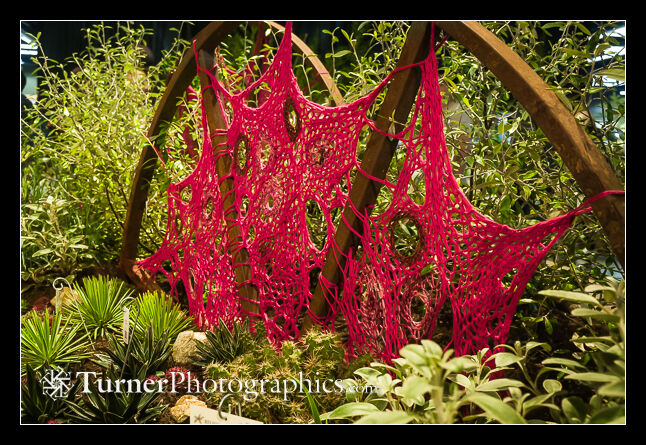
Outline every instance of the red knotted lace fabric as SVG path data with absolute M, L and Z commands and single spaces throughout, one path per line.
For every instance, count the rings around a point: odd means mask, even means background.
M 240 91 L 229 91 L 207 70 L 223 113 L 229 109 L 227 126 L 218 133 L 226 136 L 226 143 L 213 148 L 204 111 L 202 149 L 195 170 L 179 183 L 169 185 L 167 233 L 158 252 L 139 263 L 150 271 L 165 273 L 174 292 L 181 280 L 187 292 L 191 312 L 200 326 L 209 327 L 222 318 L 228 322 L 251 314 L 264 320 L 269 338 L 276 342 L 299 336 L 299 322 L 308 310 L 317 276 L 333 243 L 336 229 L 333 215 L 352 205 L 348 198 L 353 170 L 361 172 L 357 152 L 361 130 L 367 126 L 377 131 L 366 112 L 393 75 L 388 76 L 370 94 L 342 107 L 326 107 L 308 100 L 300 90 L 291 66 L 291 23 L 289 23 L 273 61 L 257 81 Z M 490 344 L 504 343 L 519 298 L 540 261 L 583 209 L 519 230 L 499 224 L 478 212 L 464 195 L 454 178 L 446 145 L 435 55 L 432 50 L 424 61 L 416 64 L 423 74 L 410 124 L 396 136 L 406 153 L 404 165 L 395 184 L 384 182 L 394 197 L 385 213 L 377 215 L 361 214 L 360 251 L 349 252 L 343 271 L 343 279 L 338 286 L 319 278 L 329 292 L 330 314 L 317 322 L 325 325 L 342 314 L 348 327 L 348 357 L 368 352 L 390 361 L 404 344 L 431 337 L 439 310 L 448 298 L 453 311 L 453 343 L 457 355 L 472 353 Z M 396 225 L 405 223 L 416 230 L 416 244 L 410 253 L 397 250 Z M 241 308 L 238 288 L 245 284 L 257 288 L 259 313 L 247 314 Z M 251 276 L 245 283 L 235 283 L 233 260 L 243 248 L 248 252 Z M 313 225 L 308 223 L 313 208 L 323 215 L 324 243 L 314 243 Z M 407 194 L 413 175 L 424 183 L 425 199 L 417 203 Z M 226 177 L 217 177 L 215 154 L 232 158 L 234 166 Z M 225 209 L 219 183 L 233 178 L 233 205 Z M 233 244 L 227 236 L 233 225 L 238 228 L 242 239 Z M 411 307 L 422 304 L 422 318 Z M 262 101 L 252 97 L 262 90 Z

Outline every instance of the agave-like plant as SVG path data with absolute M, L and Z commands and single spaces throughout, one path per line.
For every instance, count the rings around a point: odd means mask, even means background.
M 108 333 L 117 332 L 122 322 L 122 309 L 126 298 L 133 294 L 133 289 L 128 289 L 122 281 L 104 276 L 84 278 L 80 287 L 77 283 L 73 284 L 79 296 L 79 300 L 73 299 L 65 305 L 65 309 L 69 314 L 70 320 L 75 324 L 82 325 L 91 338 L 105 337 Z
M 66 419 L 70 411 L 67 401 L 71 401 L 76 397 L 81 380 L 77 380 L 69 389 L 63 398 L 52 398 L 46 395 L 41 381 L 42 375 L 34 370 L 30 365 L 26 365 L 26 374 L 21 384 L 21 421 L 24 423 L 45 423 L 48 421 L 60 421 Z
M 41 314 L 35 312 L 24 320 L 21 330 L 21 374 L 25 374 L 27 364 L 37 371 L 43 368 L 61 368 L 72 363 L 78 363 L 91 356 L 88 349 L 90 345 L 86 334 L 80 330 L 81 326 L 72 323 L 60 313 L 51 314 L 47 311 Z
M 91 423 L 112 424 L 145 423 L 157 417 L 166 409 L 167 405 L 163 405 L 158 402 L 161 393 L 156 391 L 152 392 L 141 391 L 137 392 L 119 392 L 113 391 L 101 393 L 93 382 L 89 381 L 86 383 L 88 389 L 87 398 L 81 398 L 76 402 L 70 401 L 66 402 L 71 411 L 69 418 L 81 423 Z M 113 380 L 118 377 L 113 373 L 108 371 L 107 377 Z
M 112 335 L 107 336 L 110 346 L 106 354 L 96 354 L 96 363 L 119 375 L 119 378 L 131 378 L 142 380 L 163 369 L 172 352 L 172 344 L 166 331 L 162 332 L 160 338 L 155 339 L 150 325 L 142 337 L 133 336 L 128 345 Z
M 185 313 L 169 296 L 159 292 L 145 292 L 137 297 L 139 312 L 136 316 L 135 335 L 142 338 L 148 326 L 152 326 L 153 340 L 157 340 L 161 338 L 162 334 L 166 332 L 170 340 L 174 341 L 179 333 L 191 326 L 193 318 Z
M 224 322 L 221 318 L 218 326 L 211 331 L 206 331 L 206 342 L 196 342 L 197 350 L 193 362 L 199 366 L 205 367 L 212 363 L 224 363 L 232 361 L 247 350 L 251 341 L 251 335 L 249 332 L 249 324 L 247 318 L 242 324 L 234 323 L 233 329 L 230 331 Z

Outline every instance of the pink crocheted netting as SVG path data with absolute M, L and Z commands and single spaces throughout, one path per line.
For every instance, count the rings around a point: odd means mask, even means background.
M 390 361 L 404 344 L 432 337 L 438 313 L 448 297 L 453 313 L 453 346 L 458 356 L 505 341 L 518 300 L 540 261 L 583 208 L 520 230 L 494 222 L 473 208 L 455 180 L 445 142 L 436 58 L 433 51 L 418 65 L 423 75 L 409 126 L 395 136 L 407 154 L 396 184 L 382 181 L 392 192 L 393 199 L 386 211 L 379 215 L 358 214 L 363 222 L 359 248 L 349 252 L 340 285 L 325 282 L 318 274 L 333 243 L 336 227 L 334 216 L 350 204 L 348 197 L 352 186 L 352 173 L 361 174 L 357 155 L 360 133 L 366 126 L 378 131 L 366 112 L 393 75 L 388 76 L 370 94 L 342 107 L 326 107 L 308 100 L 300 90 L 291 67 L 291 26 L 289 22 L 273 61 L 257 81 L 239 91 L 229 91 L 211 72 L 207 72 L 223 113 L 229 110 L 227 126 L 217 133 L 226 135 L 226 144 L 213 148 L 203 107 L 203 140 L 195 170 L 181 182 L 169 185 L 167 233 L 159 251 L 138 263 L 151 272 L 166 274 L 174 293 L 181 280 L 188 296 L 190 311 L 200 326 L 209 327 L 221 318 L 227 322 L 250 315 L 264 320 L 268 337 L 275 342 L 299 336 L 299 323 L 308 309 L 317 280 L 329 290 L 329 315 L 314 321 L 333 329 L 331 321 L 342 314 L 348 329 L 347 353 L 349 357 L 368 352 Z M 233 206 L 224 209 L 216 167 L 216 154 L 234 160 L 229 177 L 234 180 Z M 259 314 L 249 314 L 241 309 L 238 285 L 251 284 L 258 290 Z M 246 283 L 235 283 L 233 259 L 243 247 L 248 252 L 251 277 Z M 413 228 L 413 247 L 406 252 L 398 247 L 398 224 Z M 425 199 L 416 203 L 407 193 L 413 176 L 423 178 Z M 315 227 L 308 222 L 315 210 L 324 217 L 322 234 L 314 234 Z M 231 243 L 228 234 L 232 226 L 240 228 L 241 243 Z M 262 86 L 265 92 L 259 103 L 250 102 L 252 93 Z M 423 306 L 423 310 L 412 310 L 412 306 Z

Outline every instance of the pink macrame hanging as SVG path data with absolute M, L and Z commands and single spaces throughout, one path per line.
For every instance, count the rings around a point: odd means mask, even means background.
M 209 71 L 202 69 L 209 77 L 223 114 L 229 108 L 225 145 L 213 148 L 202 103 L 203 140 L 201 153 L 193 172 L 180 182 L 169 186 L 167 232 L 159 251 L 138 263 L 146 269 L 166 275 L 174 293 L 182 280 L 188 296 L 190 311 L 200 326 L 209 327 L 222 318 L 225 322 L 251 315 L 264 320 L 268 337 L 276 343 L 299 336 L 299 320 L 307 312 L 312 296 L 312 278 L 321 270 L 337 230 L 332 215 L 349 205 L 352 171 L 361 171 L 357 155 L 360 133 L 367 126 L 379 132 L 367 115 L 370 106 L 387 85 L 394 71 L 369 94 L 345 106 L 327 107 L 308 100 L 300 90 L 291 67 L 291 23 L 287 24 L 274 60 L 257 80 L 240 91 L 231 92 Z M 385 212 L 378 215 L 358 214 L 364 225 L 360 234 L 360 254 L 351 250 L 346 259 L 340 286 L 319 278 L 330 296 L 328 317 L 314 320 L 326 326 L 340 314 L 344 317 L 348 329 L 347 356 L 369 352 L 390 361 L 405 344 L 432 337 L 438 312 L 448 297 L 453 311 L 453 347 L 459 356 L 505 340 L 519 299 L 536 267 L 578 214 L 591 210 L 586 204 L 566 214 L 519 230 L 494 222 L 476 210 L 462 192 L 453 175 L 445 142 L 436 57 L 433 51 L 417 65 L 423 74 L 410 124 L 401 133 L 387 135 L 398 140 L 407 154 L 396 184 L 380 181 L 392 191 L 393 200 Z M 214 153 L 233 159 L 234 203 L 232 208 L 224 208 L 216 170 Z M 396 248 L 395 226 L 403 221 L 417 230 L 417 244 L 412 254 L 404 254 Z M 318 208 L 325 219 L 325 244 L 316 246 L 308 224 L 308 208 Z M 238 285 L 253 285 L 258 291 L 259 314 L 248 314 L 241 309 Z M 242 248 L 248 250 L 251 278 L 246 283 L 235 283 L 232 260 Z M 422 175 L 426 199 L 418 204 L 407 193 L 413 175 Z M 240 245 L 231 245 L 226 221 L 238 227 L 242 236 Z M 426 307 L 422 319 L 415 319 L 411 307 L 416 299 Z M 253 103 L 250 96 L 262 85 L 266 86 L 263 99 Z M 170 272 L 162 266 L 170 261 Z

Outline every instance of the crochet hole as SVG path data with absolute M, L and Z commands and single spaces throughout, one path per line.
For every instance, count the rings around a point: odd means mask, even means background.
M 244 195 L 241 200 L 240 207 L 240 216 L 242 217 L 246 217 L 249 206 L 249 197 L 246 195 Z
M 294 142 L 298 136 L 300 132 L 301 126 L 300 118 L 294 104 L 293 100 L 289 96 L 285 103 L 283 111 L 285 126 L 286 130 L 291 141 Z
M 234 151 L 233 155 L 235 163 L 236 168 L 239 175 L 246 175 L 248 166 L 249 148 L 249 142 L 247 138 L 244 134 L 240 134 L 238 138 L 234 147 Z
M 267 99 L 271 90 L 270 85 L 266 82 L 262 82 L 250 91 L 247 97 L 246 102 L 247 106 L 254 108 L 258 107 L 264 103 Z
M 212 196 L 209 196 L 203 208 L 203 217 L 206 219 L 210 219 L 212 216 L 214 209 L 214 200 Z
M 412 173 L 409 183 L 407 192 L 410 199 L 414 202 L 419 205 L 423 205 L 425 201 L 426 194 L 425 179 L 423 171 L 424 170 L 418 169 Z
M 306 202 L 306 207 L 305 218 L 310 240 L 311 242 L 318 251 L 322 251 L 325 247 L 327 236 L 327 224 L 322 210 L 317 201 L 311 199 Z
M 421 291 L 414 292 L 411 300 L 410 307 L 411 318 L 413 322 L 418 323 L 422 322 L 426 315 L 426 302 L 424 296 Z
M 416 255 L 421 247 L 420 238 L 421 228 L 418 222 L 406 215 L 402 215 L 392 220 L 390 226 L 391 247 L 400 261 L 409 262 L 414 261 Z
M 518 268 L 512 268 L 501 280 L 502 285 L 507 289 L 509 289 L 514 279 L 518 272 Z
M 183 202 L 187 204 L 189 203 L 192 195 L 192 190 L 190 185 L 186 185 L 181 191 L 180 195 Z

